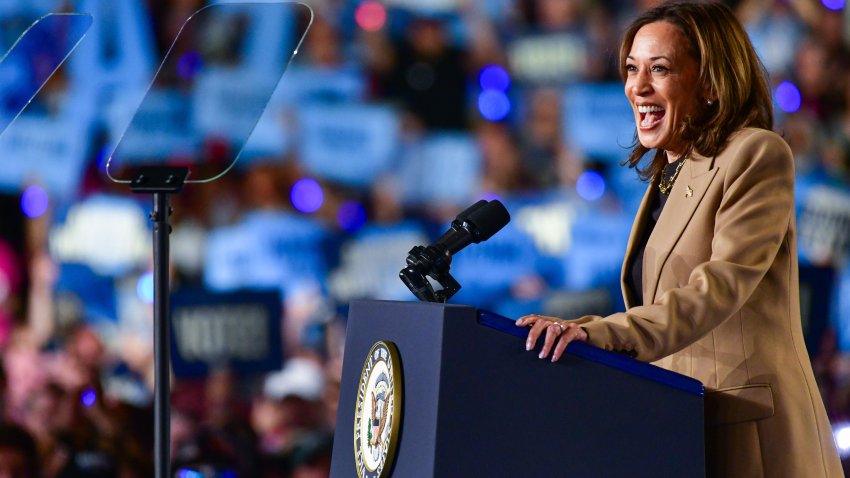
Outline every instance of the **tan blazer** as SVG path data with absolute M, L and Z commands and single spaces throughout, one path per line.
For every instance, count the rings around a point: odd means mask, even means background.
M 706 445 L 709 476 L 791 478 L 843 476 L 826 413 L 814 377 L 803 339 L 800 316 L 796 228 L 794 214 L 794 168 L 791 150 L 780 137 L 769 131 L 749 128 L 736 132 L 725 149 L 713 159 L 694 154 L 684 164 L 645 249 L 643 263 L 643 305 L 638 306 L 625 284 L 626 267 L 637 250 L 657 183 L 650 185 L 634 222 L 623 267 L 623 291 L 628 311 L 605 317 L 590 316 L 579 319 L 592 344 L 610 350 L 618 350 L 702 381 L 706 388 Z

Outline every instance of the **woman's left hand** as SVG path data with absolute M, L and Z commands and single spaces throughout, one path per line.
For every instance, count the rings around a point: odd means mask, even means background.
M 568 344 L 575 340 L 586 342 L 588 338 L 588 334 L 578 324 L 553 317 L 532 314 L 520 318 L 516 321 L 516 325 L 522 327 L 531 326 L 526 343 L 526 350 L 533 350 L 541 334 L 545 334 L 543 345 L 539 354 L 540 359 L 546 358 L 552 351 L 551 362 L 559 360 Z

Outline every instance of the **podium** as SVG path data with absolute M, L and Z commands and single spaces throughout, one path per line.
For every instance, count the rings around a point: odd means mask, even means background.
M 703 385 L 693 379 L 583 343 L 572 343 L 558 363 L 539 359 L 536 351 L 526 352 L 524 345 L 528 329 L 516 327 L 513 320 L 465 306 L 414 302 L 356 301 L 350 306 L 332 461 L 331 477 L 359 477 L 355 456 L 355 410 L 365 362 L 377 341 L 392 342 L 398 351 L 394 366 L 401 372 L 395 385 L 401 393 L 397 443 L 382 476 L 405 477 L 705 477 L 703 405 Z

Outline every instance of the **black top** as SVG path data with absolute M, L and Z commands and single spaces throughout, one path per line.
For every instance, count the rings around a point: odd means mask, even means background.
M 649 217 L 646 219 L 647 223 L 639 240 L 636 252 L 632 260 L 628 266 L 627 281 L 627 286 L 632 290 L 635 305 L 643 305 L 643 292 L 642 275 L 643 271 L 642 267 L 645 248 L 649 238 L 652 233 L 657 222 L 668 199 L 668 195 L 663 194 L 657 190 L 651 192 Z M 684 161 L 686 157 L 683 157 L 672 163 L 667 164 L 662 172 L 665 182 L 670 181 L 680 163 Z M 653 187 L 657 188 L 657 181 L 652 181 Z

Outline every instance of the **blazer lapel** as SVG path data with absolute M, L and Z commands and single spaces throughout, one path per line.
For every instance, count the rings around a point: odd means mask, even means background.
M 621 270 L 621 288 L 626 308 L 630 308 L 634 306 L 636 302 L 631 289 L 628 285 L 629 281 L 629 266 L 633 260 L 637 247 L 647 225 L 647 220 L 654 195 L 658 193 L 657 187 L 657 183 L 654 179 L 647 188 L 636 214 L 626 248 L 625 256 Z
M 644 304 L 653 303 L 656 295 L 661 272 L 668 259 L 671 252 L 694 215 L 695 211 L 716 175 L 718 168 L 713 167 L 713 158 L 708 158 L 694 153 L 691 158 L 687 160 L 678 178 L 675 182 L 663 211 L 647 243 L 647 248 L 651 247 L 660 255 L 654 265 L 644 262 L 644 275 L 648 283 L 644 285 Z

